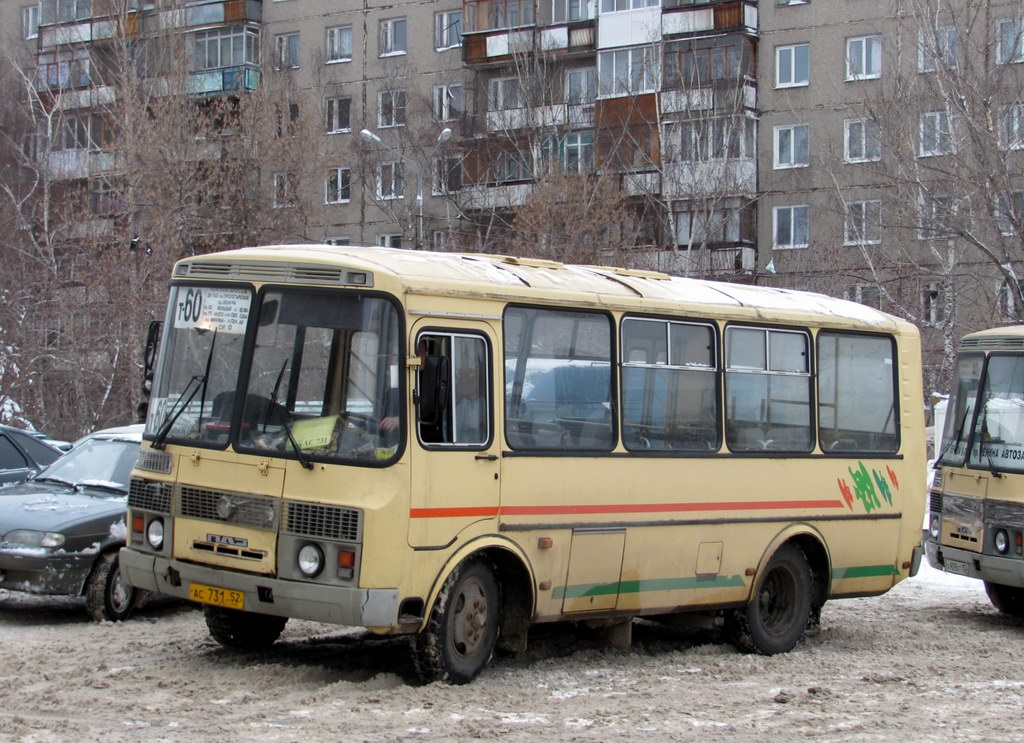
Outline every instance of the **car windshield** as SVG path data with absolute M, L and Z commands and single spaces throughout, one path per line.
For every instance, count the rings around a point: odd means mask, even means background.
M 96 487 L 108 490 L 127 492 L 130 474 L 138 454 L 139 444 L 133 441 L 97 439 L 87 439 L 38 474 L 36 481 L 56 481 L 79 487 Z

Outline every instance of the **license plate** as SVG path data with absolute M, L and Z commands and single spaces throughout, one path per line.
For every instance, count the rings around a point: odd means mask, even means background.
M 232 609 L 243 610 L 245 593 L 241 591 L 226 589 L 195 583 L 189 583 L 189 599 L 198 602 Z
M 955 560 L 946 559 L 944 563 L 945 572 L 963 576 L 969 576 L 969 563 Z

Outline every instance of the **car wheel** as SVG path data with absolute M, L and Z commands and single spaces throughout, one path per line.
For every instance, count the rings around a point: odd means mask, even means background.
M 119 566 L 118 552 L 114 551 L 102 554 L 95 565 L 87 581 L 85 594 L 87 610 L 96 621 L 121 621 L 126 619 L 132 614 L 136 607 L 136 591 L 124 578 Z
M 732 612 L 728 617 L 728 629 L 733 641 L 742 651 L 770 655 L 790 651 L 804 635 L 811 613 L 812 575 L 806 556 L 800 548 L 792 544 L 783 544 L 771 558 L 757 586 L 751 601 L 745 608 Z
M 455 684 L 467 683 L 478 675 L 490 659 L 496 643 L 501 609 L 500 590 L 491 564 L 483 559 L 475 559 L 456 569 L 447 579 L 437 599 L 426 628 L 414 641 L 414 659 L 418 675 L 425 681 L 444 681 Z
M 220 644 L 227 648 L 244 651 L 255 651 L 267 649 L 278 639 L 287 622 L 288 618 L 242 611 L 212 606 L 206 606 L 203 611 L 210 635 Z

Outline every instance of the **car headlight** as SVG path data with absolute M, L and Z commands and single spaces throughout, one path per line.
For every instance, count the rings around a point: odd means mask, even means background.
M 305 575 L 312 578 L 318 576 L 323 569 L 324 563 L 324 552 L 317 544 L 307 543 L 299 550 L 297 559 L 300 571 Z
M 164 527 L 162 519 L 156 518 L 150 522 L 146 531 L 147 540 L 150 546 L 155 550 L 161 550 L 164 540 Z
M 1009 547 L 1009 539 L 1005 530 L 1000 529 L 995 532 L 993 542 L 996 549 L 1000 554 L 1007 554 Z
M 929 526 L 929 532 L 932 539 L 938 540 L 940 532 L 940 516 L 937 514 L 933 514 L 930 519 Z
M 14 530 L 4 535 L 3 542 L 10 546 L 56 548 L 62 546 L 65 541 L 65 536 L 59 533 L 30 530 Z

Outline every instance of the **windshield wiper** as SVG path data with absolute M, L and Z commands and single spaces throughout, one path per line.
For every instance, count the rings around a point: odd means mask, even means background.
M 170 412 L 160 427 L 152 443 L 154 449 L 164 449 L 165 441 L 173 425 L 192 401 L 199 390 L 202 389 L 204 402 L 217 333 L 217 329 L 215 328 L 205 365 L 204 375 L 196 375 L 192 377 L 175 402 Z M 202 416 L 202 409 L 200 409 L 200 424 Z M 182 401 L 188 392 L 188 398 Z
M 968 417 L 972 411 L 970 408 L 966 408 L 957 427 L 956 435 L 948 441 L 936 457 L 933 465 L 933 469 L 939 469 L 941 465 L 942 460 L 954 443 L 959 441 L 963 433 L 964 426 Z
M 979 443 L 979 453 L 984 453 L 988 463 L 990 473 L 997 479 L 1002 477 L 1003 473 L 997 469 L 992 457 L 991 448 L 986 445 L 985 436 L 987 433 L 987 403 L 982 409 L 979 430 L 982 434 Z
M 271 403 L 270 409 L 270 414 L 277 413 L 288 439 L 296 453 L 302 467 L 309 470 L 313 470 L 313 465 L 307 455 L 302 451 L 294 437 L 289 423 L 280 405 Z
M 76 489 L 76 484 L 56 477 L 36 477 L 31 479 L 31 482 L 49 482 L 64 485 L 72 489 Z
M 103 481 L 96 481 L 87 479 L 78 482 L 75 487 L 79 490 L 87 488 L 107 491 L 121 495 L 125 495 L 127 491 L 125 487 Z

